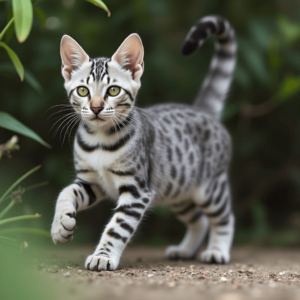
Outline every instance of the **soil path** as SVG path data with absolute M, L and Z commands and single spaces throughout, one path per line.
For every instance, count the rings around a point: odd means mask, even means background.
M 232 254 L 232 262 L 227 265 L 206 265 L 196 261 L 169 261 L 163 258 L 163 248 L 128 247 L 124 254 L 118 271 L 110 272 L 104 271 L 98 272 L 84 271 L 83 266 L 85 257 L 92 252 L 93 248 L 67 247 L 60 247 L 51 252 L 51 258 L 49 262 L 43 262 L 39 260 L 36 266 L 38 273 L 66 286 L 71 299 L 83 299 L 87 300 L 102 299 L 108 300 L 121 299 L 141 300 L 156 299 L 175 300 L 179 299 L 232 300 L 263 299 L 282 300 L 300 300 L 300 249 L 293 250 L 256 248 L 248 247 L 234 248 Z

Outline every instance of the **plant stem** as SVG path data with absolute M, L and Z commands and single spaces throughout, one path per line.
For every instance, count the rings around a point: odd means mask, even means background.
M 26 192 L 30 190 L 31 190 L 44 186 L 48 185 L 50 183 L 47 181 L 46 181 L 39 183 L 28 187 L 26 188 L 25 186 L 25 192 Z
M 20 178 L 5 192 L 0 199 L 0 204 L 5 198 L 14 188 L 16 186 L 26 178 L 33 173 L 39 169 L 40 169 L 41 165 L 38 166 L 32 169 L 25 174 Z
M 4 36 L 6 32 L 9 28 L 13 22 L 14 21 L 14 17 L 13 16 L 6 26 L 2 31 L 0 35 L 0 42 Z
M 1 222 L 0 220 L 0 225 L 6 224 L 7 223 L 21 220 L 30 219 L 35 219 L 40 217 L 42 215 L 36 214 L 34 215 L 29 215 L 14 217 L 2 220 Z
M 15 203 L 13 201 L 3 210 L 2 211 L 0 214 L 0 219 L 2 219 L 7 212 L 13 207 Z
M 15 228 L 10 228 L 2 229 L 0 230 L 0 234 L 5 234 L 18 233 L 26 233 L 38 235 L 47 237 L 51 237 L 50 232 L 48 231 L 37 228 L 31 228 L 21 227 L 23 228 L 13 227 Z

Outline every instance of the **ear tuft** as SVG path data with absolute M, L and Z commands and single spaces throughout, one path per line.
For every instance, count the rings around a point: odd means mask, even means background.
M 79 44 L 73 39 L 69 36 L 68 35 L 64 35 L 61 41 L 61 48 L 62 70 L 62 74 L 66 81 L 69 81 L 71 78 L 71 73 L 75 70 L 79 68 L 83 63 L 89 60 L 89 57 Z
M 126 69 L 131 71 L 133 79 L 138 82 L 143 72 L 144 64 L 143 62 L 144 50 L 142 42 L 140 38 L 137 34 L 130 34 L 124 41 L 113 56 L 112 55 L 112 60 L 116 61 L 122 68 Z

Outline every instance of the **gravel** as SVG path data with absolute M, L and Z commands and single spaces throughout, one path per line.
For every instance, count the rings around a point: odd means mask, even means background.
M 57 285 L 68 289 L 71 299 L 129 299 L 133 300 L 138 299 L 146 300 L 151 299 L 207 299 L 225 300 L 270 299 L 300 300 L 300 250 L 272 249 L 249 247 L 234 248 L 232 254 L 232 262 L 227 265 L 209 265 L 203 264 L 198 261 L 169 261 L 163 258 L 163 248 L 130 247 L 125 251 L 118 271 L 108 271 L 94 272 L 83 269 L 83 264 L 86 256 L 91 253 L 93 247 L 66 247 L 52 248 L 48 260 L 36 260 L 35 267 L 37 273 L 51 280 Z

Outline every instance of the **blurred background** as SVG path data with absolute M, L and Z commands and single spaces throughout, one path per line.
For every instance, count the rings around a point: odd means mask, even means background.
M 238 61 L 232 86 L 222 119 L 233 137 L 234 150 L 231 171 L 231 178 L 236 218 L 236 229 L 235 244 L 261 244 L 275 246 L 285 246 L 300 245 L 300 5 L 298 0 L 226 0 L 195 0 L 177 1 L 165 0 L 129 1 L 111 0 L 105 2 L 111 11 L 110 17 L 102 10 L 84 1 L 77 0 L 44 1 L 35 4 L 37 11 L 32 30 L 27 40 L 20 45 L 14 35 L 7 34 L 5 38 L 21 60 L 25 69 L 25 81 L 21 82 L 4 49 L 0 49 L 0 111 L 7 112 L 38 133 L 53 149 L 48 149 L 34 141 L 20 135 L 20 150 L 13 153 L 12 158 L 2 157 L 0 164 L 0 196 L 18 178 L 30 169 L 40 164 L 42 168 L 21 184 L 23 188 L 47 180 L 49 185 L 25 193 L 22 204 L 17 205 L 8 213 L 8 217 L 20 214 L 42 214 L 41 218 L 20 222 L 18 226 L 34 226 L 50 231 L 56 198 L 61 189 L 72 182 L 74 175 L 72 159 L 72 142 L 75 131 L 64 139 L 53 135 L 60 122 L 50 131 L 57 118 L 64 115 L 59 113 L 51 117 L 52 113 L 59 111 L 59 107 L 49 109 L 56 105 L 66 103 L 66 96 L 60 71 L 61 65 L 59 46 L 62 35 L 67 34 L 76 39 L 91 57 L 111 56 L 129 34 L 136 32 L 141 36 L 145 49 L 145 70 L 137 103 L 141 107 L 164 102 L 192 102 L 208 69 L 213 50 L 214 40 L 210 39 L 191 57 L 183 57 L 180 53 L 181 45 L 190 27 L 201 17 L 211 14 L 218 14 L 228 19 L 236 30 L 238 45 Z M 164 245 L 180 242 L 185 230 L 166 207 L 156 207 L 148 214 L 134 239 L 133 244 Z M 101 232 L 112 214 L 113 202 L 104 201 L 96 207 L 79 213 L 77 219 L 78 229 L 72 244 L 97 243 Z M 7 23 L 11 2 L 0 2 L 0 25 L 3 29 Z M 14 134 L 0 127 L 0 144 L 5 143 Z M 46 243 L 51 243 L 50 238 L 41 238 Z M 31 240 L 29 236 L 23 234 L 22 239 Z M 36 78 L 37 82 L 30 81 L 30 75 Z

